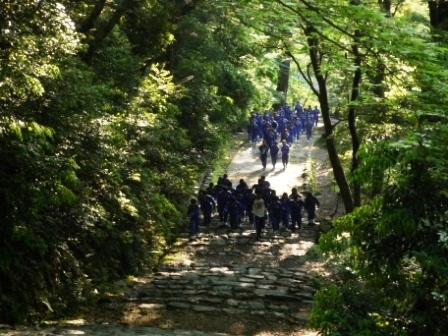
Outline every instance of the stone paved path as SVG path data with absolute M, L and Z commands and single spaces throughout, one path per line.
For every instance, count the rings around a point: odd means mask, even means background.
M 120 292 L 102 301 L 99 308 L 104 314 L 110 311 L 112 315 L 120 311 L 120 322 L 90 324 L 83 320 L 42 328 L 20 328 L 13 330 L 5 326 L 0 326 L 0 335 L 16 336 L 109 335 L 193 335 L 204 336 L 227 335 L 300 335 L 313 336 L 317 333 L 304 328 L 318 284 L 319 269 L 305 256 L 314 243 L 318 226 L 306 226 L 299 232 L 282 231 L 275 233 L 267 226 L 260 241 L 255 240 L 255 229 L 246 221 L 235 232 L 221 225 L 214 219 L 211 227 L 201 227 L 201 231 L 196 240 L 190 240 L 187 233 L 182 234 L 165 263 L 154 274 L 119 282 Z M 257 148 L 245 143 L 229 168 L 229 176 L 235 184 L 242 177 L 251 185 L 264 173 L 273 186 L 287 192 L 294 186 L 302 189 L 310 185 L 310 171 L 315 169 L 317 174 L 328 174 L 322 169 L 312 168 L 314 158 L 323 154 L 303 139 L 291 149 L 291 162 L 286 171 L 278 170 L 259 171 Z M 204 330 L 200 320 L 205 318 L 209 321 L 218 320 L 236 324 L 235 328 L 222 328 L 234 331 L 228 334 L 196 331 L 195 328 Z M 251 320 L 244 325 L 234 322 L 245 316 L 251 316 L 258 320 L 272 321 L 272 328 L 268 334 L 249 325 Z M 182 315 L 191 316 L 192 322 L 189 326 L 169 323 L 170 318 Z M 288 325 L 287 332 L 275 324 Z M 317 165 L 322 165 L 321 158 L 317 158 Z
M 264 319 L 295 325 L 300 330 L 308 315 L 316 289 L 315 274 L 293 267 L 313 244 L 315 226 L 307 226 L 297 234 L 286 231 L 274 233 L 267 227 L 260 241 L 255 240 L 255 230 L 246 222 L 235 232 L 221 226 L 215 220 L 210 227 L 203 227 L 196 240 L 191 241 L 185 233 L 175 246 L 180 252 L 174 256 L 154 274 L 118 283 L 122 290 L 120 294 L 112 296 L 101 303 L 101 310 L 122 311 L 126 324 L 89 324 L 82 320 L 43 328 L 19 328 L 12 330 L 8 327 L 0 325 L 0 335 L 16 336 L 109 335 L 119 335 L 134 336 L 138 335 L 213 336 L 230 334 L 196 331 L 188 331 L 172 328 L 164 329 L 151 327 L 151 319 L 158 314 L 168 311 L 182 314 L 186 312 L 205 315 L 223 314 L 231 316 L 254 315 Z M 239 335 L 255 335 L 238 331 Z M 308 331 L 302 335 L 316 335 Z
M 73 336 L 77 335 L 100 336 L 176 336 L 226 336 L 221 333 L 212 333 L 197 331 L 189 331 L 173 329 L 164 329 L 140 326 L 114 325 L 110 325 L 86 324 L 81 321 L 73 321 L 68 323 L 52 327 L 41 328 L 23 327 L 17 327 L 14 329 L 8 326 L 4 326 L 0 325 L 0 335 L 9 336 Z
M 135 314 L 144 314 L 147 309 L 165 309 L 169 308 L 184 309 L 200 312 L 216 312 L 230 314 L 243 314 L 268 315 L 295 323 L 305 322 L 316 289 L 313 274 L 289 267 L 297 264 L 298 258 L 303 257 L 309 247 L 313 245 L 315 226 L 308 226 L 298 233 L 285 232 L 273 233 L 268 227 L 259 242 L 255 238 L 255 230 L 246 222 L 240 229 L 233 232 L 226 228 L 203 228 L 196 241 L 189 241 L 188 237 L 184 237 L 177 244 L 183 255 L 165 265 L 153 276 L 135 279 L 132 283 L 124 284 L 124 295 L 119 299 L 129 302 L 128 310 Z

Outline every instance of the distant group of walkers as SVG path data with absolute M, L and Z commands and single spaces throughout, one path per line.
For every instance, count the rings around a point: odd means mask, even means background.
M 313 128 L 318 126 L 320 110 L 316 105 L 313 109 L 310 105 L 305 109 L 298 101 L 292 110 L 291 106 L 286 106 L 277 111 L 271 112 L 265 110 L 262 114 L 254 111 L 250 116 L 247 128 L 248 139 L 254 144 L 263 138 L 270 147 L 276 141 L 281 141 L 285 140 L 288 144 L 292 144 L 295 140 L 300 138 L 300 135 L 306 133 L 307 140 L 311 139 Z
M 258 147 L 262 166 L 262 171 L 266 169 L 268 157 L 270 155 L 274 170 L 280 152 L 284 170 L 286 169 L 289 161 L 289 150 L 294 141 L 300 139 L 301 134 L 305 133 L 309 142 L 312 136 L 313 128 L 317 126 L 320 114 L 320 110 L 315 105 L 314 109 L 310 106 L 304 109 L 299 102 L 291 109 L 288 105 L 279 110 L 272 113 L 267 111 L 261 114 L 257 112 L 253 112 L 250 117 L 247 129 L 248 138 L 251 143 L 255 145 L 258 141 L 262 140 L 262 144 Z
M 186 214 L 190 220 L 190 233 L 193 238 L 199 231 L 200 218 L 202 213 L 204 227 L 210 225 L 213 213 L 217 212 L 221 225 L 228 225 L 234 230 L 239 228 L 246 219 L 250 225 L 255 225 L 257 240 L 266 226 L 266 222 L 270 222 L 273 232 L 282 229 L 294 232 L 302 229 L 302 213 L 306 211 L 309 225 L 314 224 L 316 209 L 320 204 L 318 200 L 311 192 L 307 192 L 303 199 L 296 188 L 292 188 L 290 195 L 285 192 L 279 197 L 276 190 L 272 188 L 265 176 L 261 176 L 256 184 L 248 186 L 244 179 L 240 179 L 239 184 L 234 187 L 225 173 L 218 181 L 216 186 L 212 181 L 206 189 L 200 191 L 198 199 L 192 198 Z

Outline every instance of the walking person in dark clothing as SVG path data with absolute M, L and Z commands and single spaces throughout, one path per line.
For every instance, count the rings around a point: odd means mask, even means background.
M 305 202 L 305 210 L 307 211 L 308 217 L 308 225 L 310 225 L 314 224 L 314 222 L 316 215 L 316 207 L 317 207 L 321 206 L 319 201 L 311 192 L 307 192 L 304 202 Z
M 291 190 L 291 195 L 290 193 L 289 198 L 294 198 L 295 195 L 299 196 L 297 197 L 301 197 L 301 196 L 298 192 L 297 188 L 295 187 L 294 186 Z
M 312 137 L 312 133 L 314 124 L 314 122 L 311 118 L 308 118 L 305 125 L 307 139 L 308 143 L 310 141 Z
M 236 197 L 232 196 L 228 202 L 225 210 L 228 214 L 229 219 L 229 223 L 232 230 L 234 230 L 238 228 L 240 220 L 241 211 L 243 207 L 243 205 L 238 201 L 237 201 Z
M 187 211 L 187 216 L 190 220 L 190 236 L 192 237 L 196 236 L 199 230 L 199 228 L 200 210 L 196 199 L 192 198 L 190 201 L 190 204 Z
M 271 186 L 270 182 L 266 180 L 266 176 L 265 175 L 261 175 L 259 180 L 261 181 L 263 187 L 271 187 Z
M 290 200 L 287 193 L 285 192 L 284 192 L 280 200 L 281 205 L 282 209 L 282 217 L 281 219 L 282 223 L 282 227 L 285 229 L 287 229 L 289 225 L 290 212 L 289 209 L 289 202 Z
M 257 143 L 258 139 L 258 127 L 255 121 L 253 121 L 248 125 L 248 129 L 249 139 L 254 146 Z
M 260 177 L 257 181 L 257 183 L 252 186 L 251 189 L 252 190 L 253 190 L 256 195 L 257 191 L 262 192 L 262 190 L 264 186 L 264 180 L 261 178 Z
M 275 169 L 275 166 L 278 158 L 278 154 L 280 150 L 279 146 L 277 141 L 275 141 L 273 145 L 270 148 L 271 162 L 272 160 L 273 169 Z
M 265 219 L 267 219 L 271 220 L 271 218 L 272 212 L 270 207 L 271 205 L 272 197 L 276 195 L 276 194 L 275 190 L 271 189 L 269 185 L 265 185 L 262 190 L 262 198 L 264 199 L 265 203 L 268 213 L 269 217 Z M 262 228 L 263 229 L 266 227 L 264 226 Z M 267 223 L 265 221 L 264 225 Z
M 273 196 L 271 201 L 270 208 L 270 215 L 272 227 L 273 231 L 277 231 L 279 230 L 279 226 L 282 219 L 282 205 L 280 201 L 278 196 Z
M 285 127 L 282 131 L 280 135 L 281 140 L 283 143 L 283 140 L 288 141 L 289 139 L 289 131 L 287 127 Z
M 241 193 L 242 194 L 246 193 L 246 192 L 249 188 L 247 184 L 244 180 L 245 179 L 240 179 L 238 184 L 235 189 L 237 193 Z
M 228 215 L 225 211 L 225 208 L 229 199 L 233 196 L 232 193 L 227 186 L 224 186 L 221 190 L 217 197 L 217 204 L 219 219 L 221 223 L 221 225 L 225 225 L 227 221 Z
M 312 111 L 313 119 L 315 126 L 316 128 L 318 125 L 320 110 L 317 106 L 317 104 Z
M 289 146 L 286 142 L 286 140 L 283 140 L 282 143 L 282 145 L 280 149 L 281 153 L 282 153 L 282 157 L 283 169 L 286 169 L 289 162 L 289 150 L 290 150 Z
M 259 147 L 260 157 L 263 169 L 264 170 L 266 169 L 268 152 L 269 152 L 269 148 L 265 140 L 264 139 L 262 143 Z
M 205 191 L 205 196 L 203 196 L 200 202 L 200 208 L 202 212 L 203 216 L 203 224 L 204 226 L 208 226 L 211 222 L 212 213 L 216 208 L 216 203 L 209 190 L 207 188 L 207 191 Z
M 206 193 L 208 193 L 215 201 L 216 199 L 217 193 L 217 189 L 213 182 L 210 182 L 208 187 L 206 189 Z
M 296 227 L 296 223 L 298 228 L 300 231 L 302 228 L 302 208 L 303 210 L 305 204 L 303 200 L 297 195 L 294 195 L 292 199 L 290 199 L 289 206 L 291 217 L 291 231 L 295 233 Z

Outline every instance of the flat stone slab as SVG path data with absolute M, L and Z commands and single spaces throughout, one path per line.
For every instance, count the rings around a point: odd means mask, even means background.
M 193 305 L 192 308 L 194 311 L 201 312 L 211 312 L 220 311 L 220 309 L 216 307 L 211 306 L 197 305 Z
M 147 303 L 143 303 L 138 306 L 139 309 L 144 310 L 155 310 L 166 309 L 166 305 L 165 304 Z
M 275 299 L 291 301 L 300 301 L 300 300 L 297 296 L 288 294 L 283 291 L 271 290 L 260 289 L 256 289 L 255 291 L 254 289 L 254 294 L 259 297 L 263 297 Z

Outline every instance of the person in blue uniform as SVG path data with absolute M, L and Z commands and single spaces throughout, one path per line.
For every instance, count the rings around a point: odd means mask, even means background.
M 243 205 L 238 201 L 237 200 L 235 196 L 232 196 L 226 205 L 225 210 L 227 212 L 231 229 L 233 230 L 237 229 L 240 222 L 241 211 L 243 207 Z
M 200 208 L 202 212 L 203 216 L 203 225 L 206 226 L 210 225 L 213 211 L 216 209 L 216 203 L 209 190 L 208 189 L 205 191 L 205 195 L 201 198 L 200 204 Z
M 307 117 L 305 112 L 303 112 L 305 111 L 301 112 L 299 116 L 298 116 L 302 124 L 301 130 L 302 128 L 302 133 L 305 133 L 306 127 L 306 123 Z
M 277 195 L 276 195 L 272 197 L 270 207 L 269 205 L 270 217 L 273 231 L 278 231 L 279 229 L 280 223 L 282 220 L 282 205 Z
M 270 148 L 271 161 L 273 166 L 273 169 L 275 169 L 275 166 L 278 158 L 278 154 L 280 149 L 276 140 L 273 145 Z
M 308 217 L 308 224 L 310 225 L 314 224 L 314 222 L 316 215 L 316 207 L 317 207 L 321 206 L 319 201 L 311 192 L 307 192 L 304 200 L 305 204 L 305 210 L 307 211 Z
M 262 166 L 263 167 L 262 170 L 264 170 L 266 169 L 268 153 L 269 152 L 269 148 L 266 142 L 266 140 L 263 140 L 262 144 L 259 147 L 260 158 Z
M 294 141 L 296 136 L 295 133 L 295 126 L 293 122 L 291 121 L 289 121 L 287 125 L 288 130 L 289 134 L 287 141 L 287 143 L 292 145 Z
M 302 211 L 305 205 L 304 201 L 302 200 L 298 194 L 295 194 L 292 199 L 291 197 L 289 203 L 289 207 L 291 218 L 291 231 L 294 232 L 296 231 L 296 224 L 299 230 L 303 229 L 302 228 Z
M 312 119 L 311 118 L 307 118 L 307 120 L 305 126 L 307 139 L 308 143 L 310 141 L 312 137 L 312 133 L 314 124 Z
M 289 131 L 287 127 L 287 124 L 284 129 L 282 131 L 280 135 L 280 138 L 283 143 L 283 140 L 287 141 L 288 143 L 289 139 Z
M 297 102 L 295 106 L 295 111 L 297 116 L 298 116 L 303 112 L 303 108 L 300 102 Z
M 256 123 L 256 121 L 252 121 L 249 125 L 248 127 L 249 137 L 250 142 L 254 145 L 257 143 L 258 139 L 259 132 L 258 131 L 258 127 Z
M 289 205 L 290 198 L 289 198 L 287 193 L 285 191 L 280 199 L 280 201 L 282 210 L 282 214 L 281 218 L 282 226 L 284 229 L 287 229 L 289 225 L 289 220 L 290 216 Z
M 290 150 L 289 146 L 286 142 L 286 140 L 283 140 L 282 143 L 282 147 L 281 145 L 280 150 L 282 154 L 282 159 L 283 169 L 286 169 L 289 162 L 289 150 Z
M 221 225 L 225 225 L 227 223 L 228 215 L 226 211 L 225 210 L 226 205 L 229 200 L 233 195 L 231 190 L 229 190 L 228 186 L 223 186 L 223 187 L 217 197 L 217 204 L 219 219 L 221 223 Z
M 301 120 L 297 117 L 294 117 L 293 121 L 296 129 L 296 139 L 299 140 L 302 132 L 302 124 Z
M 249 189 L 248 185 L 247 184 L 244 179 L 240 179 L 238 184 L 235 189 L 237 191 L 235 192 L 241 193 L 245 193 L 247 189 Z
M 187 210 L 187 217 L 189 218 L 190 224 L 190 236 L 192 237 L 196 236 L 199 231 L 200 210 L 200 209 L 195 198 L 190 199 L 190 204 Z

